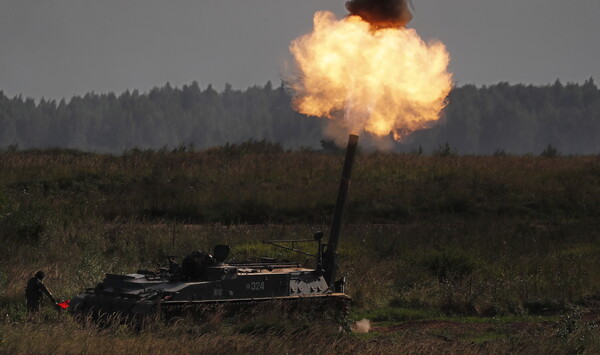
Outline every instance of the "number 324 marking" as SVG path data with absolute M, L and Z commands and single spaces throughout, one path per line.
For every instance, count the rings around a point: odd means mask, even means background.
M 246 285 L 247 287 L 248 288 L 253 291 L 263 290 L 265 289 L 265 285 L 264 281 L 260 282 L 251 282 L 251 283 Z

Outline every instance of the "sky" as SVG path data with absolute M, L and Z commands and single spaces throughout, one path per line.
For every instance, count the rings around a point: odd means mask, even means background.
M 290 58 L 288 47 L 293 39 L 311 30 L 313 13 L 320 10 L 330 10 L 340 17 L 347 15 L 344 0 L 0 0 L 0 90 L 9 96 L 22 95 L 26 97 L 60 99 L 88 93 L 120 92 L 136 89 L 143 92 L 168 82 L 175 87 L 197 81 L 202 88 L 210 84 L 220 92 L 228 82 L 238 90 L 270 81 L 277 86 L 281 80 L 281 74 Z M 591 77 L 600 82 L 600 0 L 515 0 L 493 1 L 469 0 L 413 0 L 416 9 L 413 21 L 407 26 L 415 28 L 425 41 L 442 40 L 452 57 L 450 67 L 457 85 L 474 84 L 480 86 L 503 82 L 542 85 L 556 81 L 580 83 Z

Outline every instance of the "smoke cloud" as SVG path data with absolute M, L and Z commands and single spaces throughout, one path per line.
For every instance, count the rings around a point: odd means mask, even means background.
M 362 320 L 355 322 L 353 326 L 352 327 L 352 331 L 356 333 L 369 333 L 369 332 L 371 328 L 370 321 L 367 319 L 362 319 Z
M 412 14 L 409 9 L 407 0 L 352 0 L 347 2 L 346 3 L 346 7 L 352 16 L 353 15 L 360 16 L 363 20 L 375 27 L 381 28 L 402 27 L 409 23 L 412 18 Z

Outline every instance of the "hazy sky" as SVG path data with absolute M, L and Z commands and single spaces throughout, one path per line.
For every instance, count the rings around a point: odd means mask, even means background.
M 62 98 L 93 91 L 97 93 L 111 91 L 119 93 L 127 89 L 146 90 L 169 82 L 177 87 L 195 80 L 203 87 L 210 83 L 219 91 L 227 81 L 240 90 L 255 84 L 263 85 L 268 79 L 278 86 L 283 63 L 288 57 L 288 45 L 293 38 L 311 31 L 313 12 L 320 10 L 331 10 L 341 17 L 347 13 L 342 0 L 0 0 L 0 89 L 10 96 L 21 94 L 32 97 Z M 446 44 L 452 57 L 451 69 L 458 84 L 493 84 L 501 81 L 541 84 L 552 83 L 558 78 L 564 82 L 581 82 L 590 77 L 600 83 L 600 0 L 507 0 L 499 1 L 463 0 L 413 0 L 416 10 L 414 20 L 408 26 L 416 28 L 424 39 L 440 39 Z

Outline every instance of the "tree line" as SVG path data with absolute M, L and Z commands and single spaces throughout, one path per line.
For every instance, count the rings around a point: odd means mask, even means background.
M 173 87 L 169 84 L 154 88 L 148 92 L 126 91 L 119 95 L 90 93 L 67 100 L 36 100 L 19 96 L 9 98 L 0 90 L 0 148 L 23 149 L 57 147 L 99 152 L 119 153 L 132 148 L 155 149 L 167 147 L 192 146 L 196 149 L 253 141 L 264 141 L 277 143 L 286 148 L 297 149 L 301 147 L 317 148 L 330 146 L 322 132 L 327 120 L 307 117 L 296 112 L 291 107 L 291 94 L 283 84 L 275 88 L 269 81 L 263 86 L 253 86 L 243 90 L 235 90 L 228 83 L 220 93 L 210 85 L 203 89 L 195 81 L 180 88 Z M 453 88 L 440 123 L 434 127 L 415 132 L 402 142 L 392 144 L 393 150 L 431 153 L 443 148 L 462 154 L 537 154 L 549 148 L 564 154 L 600 154 L 600 91 L 592 78 L 581 84 L 563 84 L 558 80 L 552 85 L 538 86 L 502 83 L 480 87 L 469 85 Z

